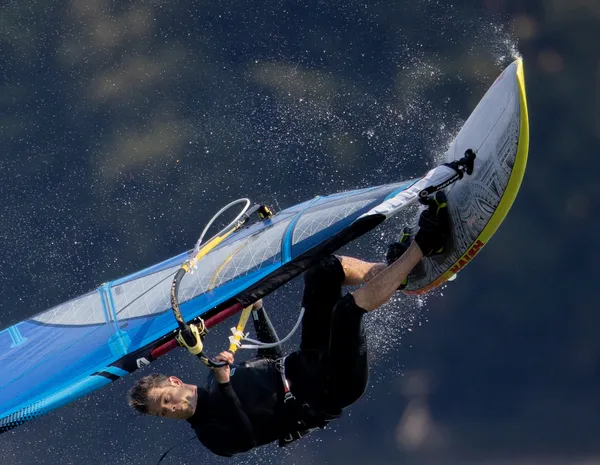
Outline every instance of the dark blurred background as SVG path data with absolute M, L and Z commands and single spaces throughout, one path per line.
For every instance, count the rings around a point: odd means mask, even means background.
M 4 327 L 109 281 L 192 247 L 204 223 L 225 203 L 243 196 L 281 208 L 317 195 L 410 178 L 434 165 L 487 88 L 517 53 L 524 58 L 531 127 L 529 162 L 521 191 L 507 219 L 486 248 L 451 284 L 424 299 L 397 299 L 369 319 L 372 371 L 370 391 L 333 427 L 282 451 L 270 445 L 229 463 L 309 464 L 600 464 L 600 318 L 596 294 L 599 220 L 592 215 L 598 206 L 600 162 L 600 4 L 597 0 L 369 1 L 117 1 L 3 1 L 0 7 L 0 236 L 2 240 L 0 327 Z M 13 464 L 154 464 L 167 448 L 192 436 L 187 425 L 133 415 L 123 399 L 134 379 L 155 370 L 175 374 L 190 382 L 202 380 L 205 371 L 181 352 L 71 405 L 0 436 L 1 462 Z M 294 282 L 265 300 L 282 332 L 291 327 L 299 306 L 300 283 Z M 380 258 L 393 224 L 350 245 L 345 251 L 367 259 Z M 163 464 L 223 463 L 192 441 L 174 450 Z M 210 339 L 216 351 L 225 334 Z

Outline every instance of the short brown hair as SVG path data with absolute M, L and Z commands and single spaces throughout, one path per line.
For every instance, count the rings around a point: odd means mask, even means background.
M 148 395 L 151 389 L 161 387 L 167 383 L 169 378 L 162 374 L 153 373 L 155 374 L 148 375 L 142 378 L 133 386 L 129 392 L 128 398 L 128 402 L 131 407 L 143 414 L 148 414 L 148 406 L 149 400 Z

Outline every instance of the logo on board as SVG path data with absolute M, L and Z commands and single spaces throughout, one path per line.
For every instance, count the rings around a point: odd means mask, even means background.
M 451 272 L 455 274 L 457 273 L 465 266 L 478 254 L 481 249 L 485 244 L 485 243 L 478 239 L 474 245 L 462 256 L 458 263 L 451 268 Z

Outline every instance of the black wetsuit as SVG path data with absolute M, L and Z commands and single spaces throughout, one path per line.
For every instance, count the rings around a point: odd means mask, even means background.
M 367 345 L 362 319 L 365 311 L 357 306 L 351 294 L 342 297 L 341 292 L 344 276 L 343 268 L 337 258 L 330 256 L 306 272 L 303 304 L 305 311 L 303 322 L 300 350 L 292 353 L 285 359 L 286 376 L 299 407 L 308 405 L 308 417 L 302 412 L 302 418 L 295 418 L 296 410 L 283 405 L 283 382 L 274 361 L 266 359 L 252 361 L 239 365 L 232 365 L 230 383 L 218 384 L 212 372 L 204 388 L 199 388 L 196 413 L 188 420 L 202 443 L 215 454 L 229 456 L 278 440 L 283 445 L 282 439 L 297 428 L 300 419 L 305 429 L 323 425 L 323 419 L 331 420 L 340 416 L 343 408 L 358 400 L 367 386 L 368 378 Z
M 198 389 L 198 402 L 195 414 L 189 420 L 200 441 L 215 454 L 227 456 L 247 451 L 254 447 L 272 442 L 278 439 L 280 433 L 279 429 L 281 378 L 273 362 L 266 359 L 256 366 L 231 365 L 230 383 L 219 384 L 211 371 L 206 386 Z

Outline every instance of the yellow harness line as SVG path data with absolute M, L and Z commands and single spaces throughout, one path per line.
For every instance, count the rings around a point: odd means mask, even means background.
M 241 340 L 244 336 L 243 332 L 248 320 L 252 309 L 252 305 L 251 305 L 243 309 L 238 324 L 236 328 L 231 328 L 233 335 L 229 337 L 230 345 L 228 350 L 233 354 L 237 351 L 240 345 Z
M 237 230 L 240 226 L 236 226 L 221 236 L 217 236 L 212 239 L 202 247 L 194 257 L 190 260 L 185 262 L 182 267 L 186 272 L 190 272 L 191 268 L 202 258 L 217 246 L 230 235 Z
M 241 224 L 232 228 L 227 232 L 220 236 L 216 236 L 204 245 L 193 258 L 184 262 L 180 269 L 185 271 L 188 274 L 198 261 L 206 255 L 240 227 Z M 182 316 L 177 297 L 178 279 L 175 279 L 171 287 L 171 300 L 173 313 L 177 321 L 181 324 L 185 323 Z

